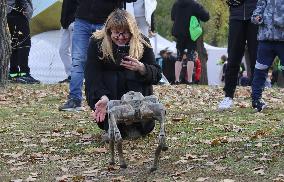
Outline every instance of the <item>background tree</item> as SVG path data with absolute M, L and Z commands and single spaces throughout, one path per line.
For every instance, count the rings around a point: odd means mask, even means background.
M 9 28 L 8 30 L 7 19 L 7 9 L 6 0 L 0 0 L 0 86 L 4 86 L 7 80 L 8 72 L 8 66 L 11 53 L 10 39 Z

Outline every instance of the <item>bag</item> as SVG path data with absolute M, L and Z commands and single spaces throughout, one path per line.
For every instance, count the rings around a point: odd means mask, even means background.
M 198 20 L 195 16 L 191 16 L 190 21 L 189 31 L 191 39 L 194 41 L 195 41 L 202 35 L 203 31 L 201 26 Z

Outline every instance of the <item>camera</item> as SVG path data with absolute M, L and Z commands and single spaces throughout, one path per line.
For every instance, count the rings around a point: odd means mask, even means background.
M 116 59 L 116 63 L 119 64 L 120 64 L 122 59 L 125 59 L 123 58 L 129 55 L 129 50 L 130 46 L 129 45 L 125 45 L 123 46 L 119 46 L 117 50 Z

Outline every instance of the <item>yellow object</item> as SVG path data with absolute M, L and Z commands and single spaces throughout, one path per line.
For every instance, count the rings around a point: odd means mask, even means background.
M 62 1 L 58 1 L 31 19 L 30 24 L 31 36 L 44 32 L 52 30 L 56 30 L 60 29 L 61 26 L 60 21 L 61 11 Z

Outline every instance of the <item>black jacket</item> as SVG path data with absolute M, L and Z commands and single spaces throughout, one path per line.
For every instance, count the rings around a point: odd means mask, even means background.
M 98 59 L 103 55 L 100 51 L 101 40 L 95 40 L 93 39 L 90 43 L 88 50 L 88 52 L 85 73 L 85 89 L 86 99 L 91 109 L 94 109 L 95 104 L 103 95 L 107 95 L 110 100 L 120 100 L 122 95 L 131 90 L 141 92 L 145 96 L 153 94 L 153 90 L 152 85 L 158 83 L 161 78 L 161 70 L 160 66 L 156 64 L 153 49 L 145 46 L 143 57 L 139 60 L 145 65 L 146 69 L 146 73 L 143 77 L 140 73 L 128 70 L 110 60 L 102 60 Z M 113 44 L 114 53 L 114 57 L 116 57 L 117 46 Z
M 195 16 L 200 20 L 205 22 L 209 20 L 210 17 L 208 12 L 198 3 L 193 0 L 176 0 L 172 8 L 171 14 L 171 18 L 173 22 L 172 36 L 179 37 L 189 36 L 189 26 L 190 18 L 191 16 Z
M 60 18 L 61 26 L 65 29 L 67 29 L 72 22 L 74 22 L 75 18 L 75 15 L 78 4 L 77 0 L 63 0 L 61 14 L 61 20 Z
M 251 17 L 253 12 L 256 8 L 257 0 L 244 0 L 244 1 L 241 5 L 237 6 L 230 6 L 230 19 L 241 20 L 250 20 Z
M 138 0 L 78 0 L 79 2 L 79 4 L 75 17 L 78 18 L 89 21 L 90 23 L 95 24 L 103 24 L 107 18 L 110 13 L 114 10 L 118 8 L 122 8 L 124 7 L 126 2 L 134 2 Z

